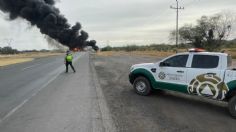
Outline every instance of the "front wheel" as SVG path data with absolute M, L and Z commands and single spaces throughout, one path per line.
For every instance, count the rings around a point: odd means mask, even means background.
M 236 118 L 236 96 L 235 96 L 231 98 L 228 104 L 228 108 L 230 113 L 233 118 Z
M 133 85 L 135 92 L 139 94 L 140 95 L 146 96 L 150 94 L 151 92 L 151 88 L 149 80 L 144 77 L 137 77 L 134 81 Z

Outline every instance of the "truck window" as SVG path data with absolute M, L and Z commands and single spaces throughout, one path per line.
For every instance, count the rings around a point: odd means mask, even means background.
M 192 62 L 192 66 L 190 67 L 195 68 L 208 68 L 206 69 L 211 68 L 217 68 L 218 66 L 219 61 L 219 57 L 218 56 L 208 55 L 194 55 L 193 58 Z
M 167 65 L 170 67 L 186 67 L 186 64 L 188 59 L 188 55 L 178 55 L 173 57 L 172 57 L 164 61 L 164 62 L 169 64 Z
M 227 67 L 231 67 L 232 65 L 232 58 L 229 54 L 227 57 Z

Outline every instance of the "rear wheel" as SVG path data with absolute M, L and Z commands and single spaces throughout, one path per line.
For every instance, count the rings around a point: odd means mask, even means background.
M 235 96 L 231 98 L 228 104 L 228 108 L 230 113 L 233 118 L 236 118 L 236 96 Z
M 133 85 L 135 92 L 139 94 L 140 95 L 146 96 L 150 94 L 151 92 L 151 88 L 149 80 L 144 77 L 137 77 L 134 81 Z

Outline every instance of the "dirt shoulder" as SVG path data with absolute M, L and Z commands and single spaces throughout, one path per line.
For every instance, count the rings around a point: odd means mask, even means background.
M 155 91 L 152 95 L 145 97 L 136 94 L 128 80 L 129 69 L 131 65 L 139 63 L 156 62 L 160 60 L 159 57 L 148 57 L 133 55 L 118 54 L 114 55 L 97 55 L 91 58 L 93 63 L 94 63 L 98 78 L 114 122 L 119 131 L 130 132 L 144 132 L 142 131 L 154 132 L 158 131 L 171 132 L 181 131 L 182 132 L 207 131 L 212 131 L 216 132 L 225 131 L 230 132 L 235 130 L 235 126 L 236 120 L 232 119 L 228 113 L 226 106 L 227 104 L 210 100 L 200 99 L 199 98 L 171 92 L 163 91 Z
M 34 53 L 26 53 L 22 54 L 10 55 L 0 55 L 0 66 L 4 66 L 20 63 L 31 61 L 37 58 L 47 57 L 52 56 L 60 55 L 63 53 L 44 53 L 36 52 Z

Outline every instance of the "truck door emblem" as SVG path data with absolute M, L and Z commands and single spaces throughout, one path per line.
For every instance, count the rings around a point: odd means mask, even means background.
M 164 72 L 160 72 L 158 76 L 161 80 L 164 80 L 166 78 L 166 74 Z
M 226 94 L 229 90 L 229 89 L 225 83 L 218 77 L 215 75 L 203 74 L 196 77 L 196 78 L 191 81 L 187 89 L 189 93 L 190 94 L 194 94 L 196 95 L 210 97 L 214 99 L 222 100 L 224 99 Z

